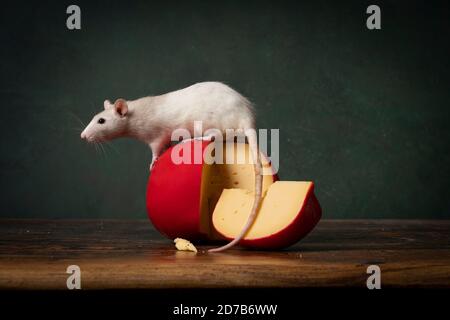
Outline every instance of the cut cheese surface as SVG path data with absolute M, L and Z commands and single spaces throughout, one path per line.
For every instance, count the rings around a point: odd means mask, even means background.
M 211 216 L 214 210 L 223 190 L 235 188 L 253 192 L 255 187 L 255 180 L 254 165 L 252 161 L 250 149 L 248 144 L 240 143 L 228 143 L 223 145 L 222 156 L 217 158 L 223 159 L 222 163 L 213 163 L 209 158 L 205 161 L 212 164 L 203 165 L 201 192 L 201 221 L 200 226 L 205 233 L 208 233 L 211 238 L 220 238 L 220 236 L 214 235 L 214 228 L 211 227 Z M 263 170 L 263 182 L 262 193 L 264 194 L 274 181 L 273 170 L 265 155 L 261 154 L 261 162 Z M 215 143 L 211 143 L 205 150 L 205 158 L 212 154 L 218 156 L 218 151 L 213 149 Z
M 224 144 L 222 151 L 222 156 L 220 156 L 218 151 L 214 149 L 214 143 L 211 143 L 205 150 L 205 162 L 210 163 L 212 162 L 210 153 L 214 153 L 214 156 L 222 160 L 222 163 L 217 163 L 205 165 L 206 169 L 211 171 L 207 183 L 209 183 L 209 188 L 220 187 L 220 191 L 224 188 L 238 188 L 250 190 L 254 190 L 255 182 L 254 166 L 249 145 L 244 143 Z M 266 157 L 261 152 L 260 157 L 263 170 L 263 190 L 266 190 L 269 185 L 273 183 L 273 171 L 271 166 Z
M 256 239 L 269 236 L 282 230 L 290 224 L 297 217 L 301 210 L 308 194 L 313 185 L 312 182 L 278 181 L 269 186 L 260 206 L 255 222 L 250 229 L 244 239 Z M 229 238 L 233 238 L 237 236 L 245 225 L 250 214 L 254 199 L 253 191 L 244 189 L 224 189 L 215 207 L 212 218 L 214 228 L 222 235 Z

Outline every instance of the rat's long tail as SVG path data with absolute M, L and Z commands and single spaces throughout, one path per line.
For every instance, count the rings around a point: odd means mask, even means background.
M 247 137 L 252 154 L 252 158 L 257 160 L 254 161 L 255 175 L 255 194 L 253 206 L 250 214 L 245 225 L 238 236 L 233 240 L 224 246 L 208 250 L 208 252 L 218 252 L 223 251 L 230 248 L 239 243 L 246 234 L 255 221 L 259 207 L 261 202 L 262 186 L 262 168 L 259 150 L 258 147 L 256 129 L 249 129 L 244 131 Z

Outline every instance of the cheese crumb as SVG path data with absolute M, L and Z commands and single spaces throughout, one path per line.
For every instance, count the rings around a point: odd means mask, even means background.
M 181 251 L 188 251 L 197 252 L 197 250 L 195 246 L 190 242 L 187 240 L 180 238 L 175 238 L 174 241 L 176 248 Z

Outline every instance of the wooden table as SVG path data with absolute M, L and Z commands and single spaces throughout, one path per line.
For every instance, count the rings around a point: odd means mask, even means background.
M 450 287 L 450 221 L 394 220 L 323 220 L 307 238 L 287 250 L 264 252 L 237 248 L 224 253 L 214 254 L 183 252 L 176 251 L 171 241 L 164 238 L 153 229 L 148 221 L 91 220 L 0 220 L 0 289 L 66 289 L 66 268 L 70 265 L 78 265 L 81 269 L 82 289 L 164 288 L 223 287 L 366 287 L 367 267 L 373 264 L 380 266 L 382 287 Z

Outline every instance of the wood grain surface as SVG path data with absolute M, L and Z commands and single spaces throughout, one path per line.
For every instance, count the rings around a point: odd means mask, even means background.
M 175 288 L 268 287 L 366 287 L 367 267 L 373 264 L 380 265 L 382 287 L 450 287 L 450 221 L 396 220 L 323 220 L 306 239 L 283 251 L 255 251 L 239 248 L 216 254 L 181 252 L 177 251 L 171 241 L 164 238 L 152 228 L 147 220 L 0 220 L 0 289 L 66 289 L 66 268 L 70 265 L 78 265 L 81 269 L 81 285 L 83 289 Z M 198 245 L 199 250 L 211 247 Z

